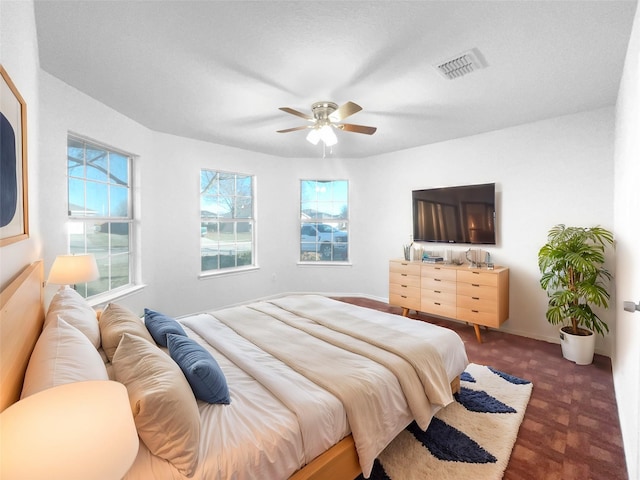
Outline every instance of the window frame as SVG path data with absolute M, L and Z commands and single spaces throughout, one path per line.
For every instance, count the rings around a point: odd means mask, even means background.
M 203 167 L 199 171 L 199 204 L 200 252 L 199 257 L 200 261 L 199 274 L 200 278 L 232 274 L 257 269 L 258 265 L 257 244 L 257 179 L 254 174 Z M 205 172 L 212 172 L 216 175 L 226 177 L 233 176 L 234 180 L 233 195 L 221 195 L 218 190 L 218 201 L 211 204 L 221 205 L 221 198 L 233 198 L 232 205 L 232 211 L 243 203 L 241 199 L 245 199 L 251 207 L 251 213 L 247 216 L 236 216 L 234 212 L 231 216 L 217 215 L 204 217 L 203 198 L 206 194 L 203 184 L 203 173 Z M 209 230 L 208 225 L 206 231 L 203 230 L 205 223 L 211 223 L 218 224 L 213 233 L 219 232 L 221 224 L 233 224 L 233 255 L 226 255 L 226 257 L 232 256 L 234 261 L 232 266 L 222 266 L 223 260 L 218 252 L 217 259 L 217 268 L 209 269 L 203 269 L 203 239 Z M 238 195 L 238 178 L 250 180 L 250 195 Z M 238 246 L 249 244 L 250 262 L 246 263 L 238 262 L 243 250 L 238 250 Z M 247 223 L 250 234 L 250 241 L 241 241 L 239 237 L 243 234 L 238 230 L 238 224 Z M 219 252 L 221 238 L 217 238 Z
M 135 181 L 134 176 L 136 155 L 79 134 L 68 132 L 67 137 L 67 159 L 66 166 L 67 188 L 67 248 L 69 253 L 95 253 L 88 250 L 90 231 L 97 233 L 96 224 L 101 223 L 101 231 L 107 224 L 108 239 L 106 251 L 96 252 L 96 259 L 101 274 L 100 279 L 92 282 L 77 284 L 76 288 L 82 296 L 91 302 L 102 302 L 131 292 L 139 288 L 136 275 L 137 269 L 135 264 L 137 256 L 137 247 L 135 207 Z M 108 167 L 105 175 L 109 176 L 111 172 L 110 155 L 117 155 L 126 158 L 126 173 L 127 181 L 125 186 L 127 200 L 126 215 L 112 215 L 108 212 L 102 215 L 87 215 L 87 194 L 89 185 L 103 185 L 107 188 L 113 184 L 107 180 L 101 181 L 89 177 L 86 171 L 80 176 L 71 174 L 69 164 L 69 153 L 72 142 L 81 143 L 83 151 L 83 169 L 87 166 L 86 152 L 88 147 L 106 151 L 108 156 Z M 126 252 L 113 254 L 113 227 L 118 224 L 127 224 Z M 71 186 L 72 181 L 83 183 L 84 191 L 84 215 L 81 210 L 73 209 Z M 112 260 L 126 257 L 127 271 L 126 283 L 113 287 L 114 277 L 113 273 L 118 264 Z M 108 288 L 91 294 L 91 284 L 106 281 Z M 82 249 L 74 245 L 74 235 L 82 235 Z M 111 204 L 112 195 L 107 192 L 108 203 Z M 78 232 L 74 233 L 75 225 L 82 225 Z M 105 267 L 107 272 L 105 277 Z

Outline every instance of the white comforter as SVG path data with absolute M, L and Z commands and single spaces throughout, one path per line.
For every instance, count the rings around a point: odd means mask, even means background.
M 193 479 L 284 479 L 351 432 L 354 436 L 363 472 L 368 476 L 374 459 L 387 444 L 415 418 L 424 426 L 435 412 L 450 400 L 449 382 L 463 371 L 468 362 L 462 341 L 455 332 L 429 324 L 340 302 L 314 295 L 290 297 L 181 318 L 188 334 L 206 347 L 220 364 L 227 378 L 232 400 L 228 406 L 199 403 L 202 422 L 199 467 Z M 184 478 L 167 463 L 151 455 L 141 442 L 141 449 L 127 479 L 160 478 Z M 433 384 L 424 385 L 423 404 L 415 399 L 415 379 L 409 377 L 398 380 L 398 370 L 430 359 L 442 362 L 433 369 L 418 374 L 420 386 L 431 377 Z M 364 346 L 362 337 L 380 331 L 380 339 L 370 338 L 372 343 L 391 344 L 389 353 L 385 348 L 374 361 L 370 359 L 376 347 Z M 426 354 L 404 359 L 398 349 L 417 341 L 424 342 Z M 347 350 L 323 343 L 323 336 L 337 337 Z M 356 380 L 363 390 L 350 388 L 346 376 Z M 260 347 L 244 337 L 254 337 L 252 325 L 262 332 L 253 339 Z M 353 337 L 341 325 L 354 323 Z M 329 367 L 328 376 L 322 379 L 322 363 Z M 395 358 L 389 367 L 382 366 L 387 358 Z M 329 355 L 324 363 L 317 355 Z M 444 380 L 447 392 L 441 391 Z

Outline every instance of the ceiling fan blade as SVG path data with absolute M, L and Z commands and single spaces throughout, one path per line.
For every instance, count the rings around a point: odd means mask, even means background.
M 315 120 L 313 116 L 306 114 L 291 108 L 287 107 L 279 107 L 279 109 L 287 113 L 289 113 L 311 121 Z
M 362 110 L 362 107 L 354 103 L 349 101 L 341 106 L 336 110 L 329 115 L 329 120 L 336 122 L 348 117 Z
M 314 126 L 298 126 L 300 127 L 295 127 L 287 129 L 282 130 L 278 130 L 277 133 L 287 133 L 300 130 L 312 128 Z
M 376 127 L 365 126 L 352 124 L 340 124 L 335 126 L 344 131 L 359 133 L 371 135 L 375 133 L 377 129 Z

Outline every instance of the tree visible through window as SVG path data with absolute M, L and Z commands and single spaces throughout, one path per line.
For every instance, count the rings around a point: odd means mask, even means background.
M 69 252 L 73 254 L 90 253 L 96 257 L 100 276 L 98 280 L 83 284 L 76 285 L 78 292 L 85 297 L 97 295 L 132 284 L 131 254 L 132 248 L 132 228 L 131 171 L 132 156 L 73 136 L 69 136 L 67 154 L 69 241 Z
M 237 173 L 231 173 L 202 169 L 200 175 L 200 200 L 201 222 L 200 226 L 201 246 L 201 272 L 216 271 L 251 266 L 255 264 L 254 228 L 255 224 L 254 211 L 254 176 Z
M 300 233 L 300 261 L 307 262 L 348 262 L 348 181 L 344 180 L 321 181 L 317 180 L 301 180 Z

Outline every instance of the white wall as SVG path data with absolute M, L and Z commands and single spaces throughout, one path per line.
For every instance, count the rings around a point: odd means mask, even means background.
M 27 109 L 28 195 L 30 223 L 30 238 L 0 248 L 0 288 L 3 288 L 20 273 L 25 266 L 41 257 L 42 247 L 39 222 L 40 216 L 38 193 L 40 189 L 40 178 L 38 170 L 39 104 L 38 79 L 39 64 L 33 3 L 29 1 L 20 2 L 0 0 L 0 61 L 26 103 Z
M 618 321 L 614 352 L 612 360 L 616 393 L 627 462 L 627 467 L 630 479 L 640 479 L 640 312 L 630 313 L 623 310 L 622 301 L 640 302 L 640 253 L 637 248 L 640 235 L 640 162 L 640 107 L 640 12 L 636 12 L 635 22 L 627 54 L 617 105 L 615 155 L 615 229 L 617 241 L 616 279 L 617 297 L 616 310 Z

